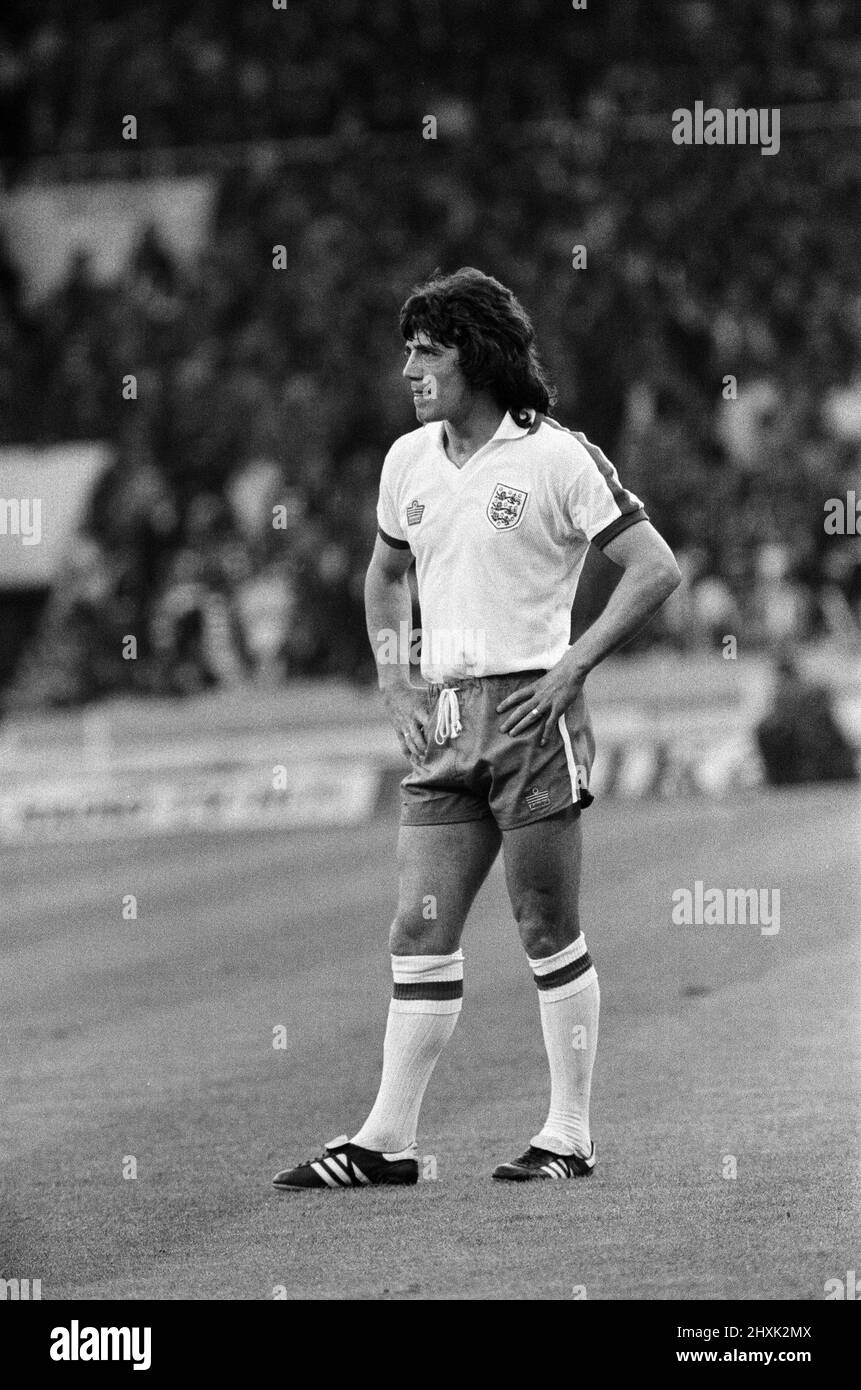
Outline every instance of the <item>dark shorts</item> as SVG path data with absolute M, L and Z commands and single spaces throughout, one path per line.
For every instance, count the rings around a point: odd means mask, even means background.
M 501 829 L 510 829 L 536 822 L 571 807 L 582 809 L 594 800 L 587 789 L 596 745 L 582 691 L 543 746 L 539 743 L 544 720 L 516 737 L 499 732 L 506 715 L 497 713 L 496 707 L 508 694 L 546 673 L 540 671 L 445 682 L 457 692 L 462 730 L 456 738 L 449 738 L 441 747 L 436 741 L 438 701 L 444 685 L 427 686 L 424 728 L 428 749 L 425 761 L 417 766 L 401 781 L 401 825 L 429 825 L 469 821 L 493 817 Z

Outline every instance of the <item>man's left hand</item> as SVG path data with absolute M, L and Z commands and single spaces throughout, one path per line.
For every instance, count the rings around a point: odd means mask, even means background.
M 580 667 L 573 648 L 569 648 L 559 662 L 542 677 L 515 690 L 497 706 L 497 713 L 504 713 L 505 717 L 500 726 L 501 732 L 515 736 L 533 731 L 541 726 L 540 744 L 544 745 L 560 718 L 576 699 L 582 690 L 587 673 Z

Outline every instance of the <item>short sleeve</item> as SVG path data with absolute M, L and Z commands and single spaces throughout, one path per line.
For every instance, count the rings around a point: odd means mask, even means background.
M 399 516 L 397 504 L 394 492 L 390 456 L 386 456 L 381 475 L 377 511 L 378 531 L 383 540 L 395 549 L 410 549 L 409 543 L 404 535 Z
M 570 470 L 567 474 L 563 511 L 565 522 L 572 534 L 586 538 L 600 549 L 629 526 L 648 519 L 642 503 L 637 496 L 623 487 L 615 468 L 600 448 L 590 442 L 581 432 L 571 432 L 573 453 Z

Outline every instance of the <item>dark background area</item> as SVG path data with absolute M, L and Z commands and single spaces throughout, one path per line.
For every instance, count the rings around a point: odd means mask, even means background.
M 371 676 L 360 590 L 375 527 L 376 484 L 385 449 L 414 422 L 401 384 L 397 308 L 413 284 L 435 269 L 474 263 L 512 286 L 530 310 L 559 398 L 556 415 L 603 446 L 679 556 L 685 585 L 638 645 L 714 646 L 727 631 L 764 646 L 828 634 L 858 637 L 858 537 L 824 535 L 823 505 L 855 485 L 861 448 L 861 308 L 857 99 L 861 49 L 855 6 L 842 0 L 596 4 L 581 12 L 564 3 L 335 3 L 274 9 L 267 4 L 7 4 L 0 43 L 0 121 L 6 186 L 210 172 L 219 188 L 202 252 L 177 258 L 154 227 L 144 227 L 124 271 L 108 284 L 97 278 L 85 251 L 71 257 L 64 281 L 41 303 L 26 303 L 14 243 L 0 249 L 0 443 L 106 439 L 116 451 L 60 579 L 21 643 L 21 607 L 6 600 L 1 645 L 21 659 L 6 701 L 16 706 L 77 702 L 114 690 L 179 693 L 252 677 L 277 682 L 296 674 Z M 673 144 L 671 112 L 695 103 L 782 109 L 781 150 Z M 138 375 L 138 401 L 123 401 L 119 383 L 128 371 Z M 122 660 L 121 636 L 138 634 L 139 660 Z M 274 502 L 289 506 L 284 530 L 266 524 Z M 137 142 L 120 139 L 126 113 L 138 117 Z M 572 269 L 572 246 L 586 245 L 588 268 Z M 436 116 L 437 140 L 422 139 L 423 117 Z M 287 269 L 272 269 L 273 245 L 286 247 Z M 721 395 L 728 373 L 739 383 L 736 401 Z

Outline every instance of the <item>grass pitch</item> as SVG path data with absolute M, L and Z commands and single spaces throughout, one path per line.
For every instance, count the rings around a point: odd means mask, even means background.
M 358 1127 L 376 1091 L 389 986 L 386 934 L 394 900 L 393 823 L 328 833 L 217 835 L 2 852 L 0 1220 L 0 1276 L 41 1278 L 43 1298 L 290 1299 L 568 1299 L 583 1291 L 588 1299 L 822 1299 L 825 1280 L 856 1267 L 859 1251 L 857 1106 L 859 969 L 858 808 L 855 792 L 837 787 L 752 795 L 735 802 L 599 803 L 585 815 L 584 931 L 602 983 L 602 1030 L 592 1103 L 599 1166 L 590 1180 L 509 1187 L 488 1179 L 495 1163 L 520 1151 L 543 1118 L 548 1082 L 535 994 L 496 865 L 467 925 L 464 1015 L 429 1087 L 419 1140 L 426 1178 L 416 1188 L 279 1195 L 269 1185 L 275 1169 L 317 1152 L 323 1140 Z M 781 931 L 766 937 L 755 926 L 681 927 L 671 924 L 672 893 L 695 883 L 781 890 Z M 138 920 L 122 920 L 125 894 L 138 897 Z

